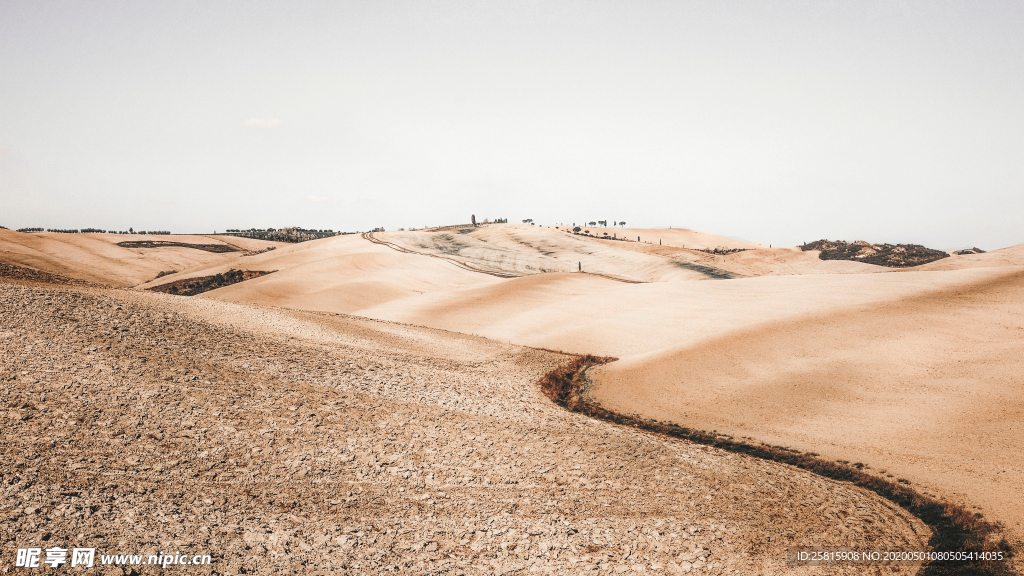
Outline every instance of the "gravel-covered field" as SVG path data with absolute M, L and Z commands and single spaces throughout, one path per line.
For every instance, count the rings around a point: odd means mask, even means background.
M 15 570 L 9 556 L 24 546 L 97 547 L 97 554 L 175 552 L 212 555 L 212 565 L 176 569 L 193 573 L 471 574 L 576 573 L 788 574 L 784 550 L 793 544 L 914 545 L 927 541 L 926 526 L 873 494 L 787 467 L 617 427 L 563 411 L 542 396 L 535 382 L 567 357 L 464 335 L 344 316 L 304 313 L 140 292 L 8 283 L 0 286 L 0 413 L 3 417 L 0 528 L 2 571 Z M 159 567 L 107 568 L 110 573 L 157 573 Z M 794 573 L 824 573 L 803 567 Z

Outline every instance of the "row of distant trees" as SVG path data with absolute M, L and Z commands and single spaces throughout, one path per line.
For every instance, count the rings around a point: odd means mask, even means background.
M 482 222 L 478 222 L 474 213 L 471 217 L 471 224 L 475 227 L 481 223 L 485 224 L 496 223 L 507 223 L 507 218 L 499 218 L 492 220 L 485 218 Z
M 347 234 L 352 234 L 352 232 L 338 232 L 328 229 L 306 229 L 295 227 L 285 227 L 287 228 L 277 229 L 273 228 L 261 229 L 252 228 L 247 230 L 237 229 L 228 229 L 225 233 L 229 235 L 257 239 L 272 241 L 295 243 Z
M 171 231 L 135 231 L 131 228 L 127 231 L 111 231 L 95 228 L 73 229 L 46 229 L 39 227 L 31 227 L 27 228 L 21 228 L 16 231 L 24 233 L 40 232 L 67 233 L 71 234 L 88 233 L 132 234 L 147 235 L 170 235 Z

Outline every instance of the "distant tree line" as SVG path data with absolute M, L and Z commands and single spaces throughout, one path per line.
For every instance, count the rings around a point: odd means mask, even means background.
M 351 234 L 355 232 L 338 232 L 328 229 L 304 229 L 296 227 L 287 227 L 282 229 L 266 228 L 268 229 L 260 229 L 252 228 L 247 230 L 237 229 L 228 229 L 226 232 L 227 235 L 272 241 L 295 243 L 347 234 Z
M 598 237 L 589 230 L 583 229 L 579 226 L 575 226 L 572 230 L 574 234 L 591 236 Z M 608 239 L 613 239 L 627 241 L 631 241 L 624 237 L 620 238 L 616 236 L 613 236 Z M 608 232 L 602 232 L 601 235 L 605 237 L 609 236 Z
M 499 218 L 492 220 L 485 218 L 482 222 L 483 224 L 496 223 L 507 223 L 507 218 Z M 471 222 L 474 227 L 478 226 L 478 222 L 475 215 L 471 215 Z M 524 221 L 524 223 L 532 222 L 532 218 Z
M 123 234 L 128 234 L 151 235 L 169 235 L 173 234 L 169 231 L 135 231 L 130 228 L 128 232 L 122 231 L 110 231 L 110 233 Z
M 171 235 L 171 231 L 135 231 L 131 228 L 127 231 L 122 231 L 106 230 L 95 228 L 73 229 L 46 229 L 39 227 L 20 228 L 16 231 L 25 233 L 38 232 L 66 233 L 70 234 L 91 233 L 131 234 L 150 235 Z

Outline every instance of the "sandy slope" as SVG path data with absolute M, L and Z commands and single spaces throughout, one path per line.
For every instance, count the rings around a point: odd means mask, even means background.
M 961 426 L 979 428 L 989 417 L 977 406 L 1000 399 L 1017 384 L 1006 332 L 997 327 L 1023 306 L 1015 297 L 965 307 L 947 299 L 906 307 L 927 292 L 971 294 L 1007 272 L 1023 249 L 1017 247 L 982 255 L 950 258 L 925 267 L 896 271 L 854 262 L 826 262 L 793 248 L 758 249 L 714 258 L 712 264 L 747 276 L 729 280 L 708 280 L 704 275 L 679 275 L 654 283 L 628 284 L 586 274 L 546 273 L 505 280 L 465 271 L 443 261 L 394 251 L 353 237 L 307 248 L 336 256 L 208 294 L 212 298 L 347 313 L 474 334 L 516 344 L 616 356 L 623 360 L 597 372 L 597 397 L 612 407 L 798 447 L 892 471 L 949 498 L 983 506 L 985 513 L 1015 524 L 1024 517 L 1013 496 L 1024 484 L 1008 480 L 1021 470 L 1010 445 L 1024 437 L 997 433 L 991 450 L 977 450 L 978 436 L 961 432 Z M 545 228 L 491 226 L 468 233 L 387 233 L 385 237 L 410 249 L 448 255 L 487 266 L 527 273 L 570 257 L 591 259 L 588 266 L 625 276 L 650 278 L 685 249 L 579 238 Z M 716 372 L 728 367 L 701 361 L 694 369 L 713 386 L 681 390 L 676 364 L 714 356 L 721 339 L 754 330 L 768 347 L 730 360 L 753 371 L 732 379 L 714 380 Z M 797 373 L 803 386 L 839 395 L 840 402 L 807 401 L 822 413 L 812 416 L 802 408 L 781 412 L 793 419 L 777 424 L 767 418 L 779 409 L 756 392 L 779 395 L 776 380 Z M 778 326 L 815 326 L 772 349 Z M 881 382 L 888 373 L 898 385 L 861 389 L 868 375 Z M 1003 382 L 985 394 L 969 384 L 980 379 Z M 957 385 L 948 384 L 947 372 L 962 365 Z M 286 253 L 253 257 L 286 264 Z M 968 411 L 951 420 L 950 407 Z M 849 422 L 869 423 L 872 433 Z M 902 414 L 925 406 L 914 418 Z M 807 374 L 793 371 L 806 364 Z
M 380 235 L 385 240 L 427 253 L 461 258 L 485 268 L 522 272 L 525 276 L 508 280 L 466 270 L 442 259 L 400 252 L 353 235 L 292 245 L 227 264 L 199 267 L 143 285 L 149 286 L 189 276 L 211 275 L 234 267 L 277 271 L 270 275 L 203 294 L 202 298 L 265 304 L 298 309 L 346 313 L 484 335 L 501 340 L 557 349 L 624 356 L 652 351 L 750 323 L 836 306 L 896 297 L 919 290 L 969 281 L 992 272 L 984 270 L 949 273 L 879 273 L 885 269 L 854 262 L 823 262 L 812 255 L 790 249 L 758 250 L 763 268 L 793 269 L 797 264 L 820 274 L 801 276 L 779 274 L 729 280 L 712 279 L 706 274 L 682 268 L 677 263 L 699 262 L 753 273 L 755 266 L 739 260 L 745 253 L 714 257 L 697 252 L 709 260 L 685 260 L 695 253 L 681 248 L 578 238 L 552 229 L 510 225 L 483 227 L 468 234 L 450 233 L 399 232 Z M 586 269 L 633 277 L 662 275 L 669 280 L 640 284 L 623 283 L 592 274 L 538 272 L 543 261 L 559 256 L 589 259 Z M 831 274 L 839 270 L 871 270 L 872 274 Z
M 1016 266 L 1024 266 L 1024 244 L 1021 244 L 985 253 L 956 256 L 956 255 L 921 266 L 919 269 L 936 270 L 956 270 L 970 268 Z
M 98 554 L 178 552 L 213 555 L 212 566 L 177 568 L 190 574 L 614 574 L 625 573 L 748 575 L 791 573 L 862 574 L 863 567 L 792 571 L 785 565 L 785 550 L 792 545 L 918 546 L 930 535 L 920 521 L 874 494 L 792 468 L 598 422 L 560 409 L 541 394 L 535 381 L 565 357 L 436 330 L 133 291 L 23 287 L 0 283 L 0 308 L 7 310 L 0 345 L 0 454 L 0 540 L 5 550 L 42 545 L 97 547 Z M 904 567 L 886 574 L 912 574 L 916 568 Z
M 477 305 L 500 317 L 506 304 L 531 310 L 591 292 L 590 287 L 616 285 L 595 280 L 594 275 L 671 285 L 653 290 L 672 300 L 680 285 L 731 277 L 790 274 L 804 271 L 821 274 L 882 271 L 878 267 L 852 262 L 823 262 L 811 254 L 792 249 L 761 249 L 721 257 L 678 247 L 598 240 L 576 236 L 547 227 L 496 225 L 471 229 L 465 235 L 458 230 L 377 233 L 377 238 L 413 252 L 401 252 L 352 235 L 281 247 L 275 251 L 224 263 L 197 266 L 140 287 L 146 287 L 183 278 L 215 274 L 235 267 L 253 270 L 277 271 L 271 276 L 214 291 L 203 297 L 267 304 L 310 310 L 342 312 L 414 322 L 419 316 L 425 325 L 438 325 L 428 319 L 443 310 L 452 313 L 456 307 L 477 316 Z M 495 270 L 524 276 L 501 289 L 502 280 L 466 270 L 444 259 L 423 257 L 419 254 L 444 257 L 487 270 Z M 626 302 L 634 296 L 645 298 L 643 290 L 627 291 Z M 588 276 L 573 274 L 581 264 Z M 458 327 L 447 318 L 445 326 Z M 576 281 L 587 289 L 572 287 Z
M 961 502 L 979 505 L 991 517 L 1005 522 L 1019 537 L 1024 535 L 1024 508 L 1019 495 L 1024 489 L 1024 471 L 1019 450 L 1024 437 L 1024 268 L 1005 269 L 973 283 L 908 295 L 893 301 L 838 308 L 748 326 L 651 353 L 630 357 L 592 371 L 595 399 L 612 409 L 755 438 L 883 468 Z
M 112 286 L 133 286 L 151 280 L 161 271 L 192 269 L 196 267 L 238 262 L 241 253 L 215 253 L 184 247 L 126 248 L 115 245 L 120 242 L 154 240 L 169 241 L 193 244 L 230 244 L 244 250 L 256 250 L 269 246 L 276 246 L 280 243 L 231 237 L 178 235 L 165 236 L 100 234 L 24 233 L 0 229 L 0 262 L 27 267 L 45 272 Z
M 401 253 L 390 248 L 374 244 L 356 235 L 351 235 L 303 243 L 247 258 L 241 264 L 248 269 L 277 270 L 274 274 L 216 290 L 203 296 L 214 299 L 264 304 L 308 310 L 350 313 L 418 294 L 494 285 L 501 282 L 500 278 L 463 269 L 443 260 Z M 222 266 L 191 271 L 189 275 L 204 275 L 224 271 L 228 267 Z
M 892 270 L 857 262 L 820 261 L 816 252 L 746 244 L 690 231 L 641 231 L 667 238 L 662 245 L 586 238 L 548 227 L 493 225 L 462 232 L 388 232 L 379 236 L 406 249 L 523 275 L 509 280 L 467 270 L 440 259 L 394 250 L 354 235 L 283 246 L 271 252 L 227 261 L 202 262 L 164 280 L 212 274 L 234 267 L 277 272 L 189 299 L 195 306 L 229 301 L 362 316 L 484 336 L 516 344 L 616 356 L 622 360 L 594 372 L 597 398 L 613 408 L 787 445 L 887 469 L 944 496 L 982 506 L 985 514 L 1008 521 L 1018 533 L 1024 510 L 1012 500 L 1024 485 L 1017 446 L 1024 438 L 1018 427 L 1021 320 L 1020 267 L 1024 262 L 1024 245 L 979 255 L 953 257 L 910 270 Z M 105 262 L 102 246 L 65 254 L 63 244 L 39 246 L 37 259 L 51 266 L 82 256 L 87 263 Z M 753 249 L 729 255 L 708 255 L 691 247 L 735 246 Z M 585 271 L 645 281 L 632 285 L 592 274 L 572 272 L 580 261 Z M 3 258 L 25 258 L 23 246 L 4 243 Z M 112 268 L 122 275 L 131 267 L 125 261 Z
M 625 284 L 591 276 L 575 274 L 552 274 L 509 280 L 491 286 L 407 297 L 357 312 L 361 315 L 483 335 L 496 339 L 535 346 L 613 356 L 623 358 L 681 345 L 747 326 L 806 313 L 826 311 L 836 307 L 870 303 L 910 296 L 922 291 L 967 284 L 999 273 L 999 269 L 979 269 L 951 272 L 908 272 L 899 274 L 776 276 L 704 282 L 666 282 L 646 284 Z
M 595 236 L 603 236 L 606 232 L 608 236 L 614 236 L 656 245 L 661 241 L 661 245 L 695 249 L 712 249 L 720 247 L 753 249 L 762 248 L 768 248 L 768 244 L 740 240 L 710 233 L 678 228 L 646 229 L 611 227 L 597 227 L 581 226 L 582 230 L 586 230 Z M 571 230 L 573 226 L 557 226 L 563 230 Z
M 817 251 L 804 252 L 794 247 L 772 247 L 686 230 L 625 230 L 631 233 L 649 233 L 667 237 L 675 242 L 622 241 L 575 235 L 554 228 L 504 224 L 437 232 L 390 232 L 377 235 L 409 250 L 451 257 L 485 267 L 524 274 L 585 271 L 649 282 L 716 279 L 768 275 L 852 273 L 872 273 L 892 271 L 882 267 L 851 261 L 821 261 Z M 698 249 L 719 247 L 744 248 L 741 252 L 723 255 L 709 254 Z
M 600 273 L 647 282 L 682 280 L 702 280 L 735 275 L 714 267 L 719 260 L 712 255 L 679 246 L 608 240 L 572 234 L 557 228 L 502 224 L 459 230 L 403 232 L 388 232 L 379 236 L 408 249 L 423 253 L 443 255 L 485 267 L 529 274 L 548 272 L 576 272 L 582 267 L 584 272 Z M 687 231 L 686 238 L 700 234 Z M 712 240 L 726 240 L 713 235 Z M 742 246 L 750 243 L 733 242 Z

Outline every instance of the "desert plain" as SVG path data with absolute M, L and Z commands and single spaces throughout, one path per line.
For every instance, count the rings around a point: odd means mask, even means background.
M 742 241 L 690 230 L 603 228 L 492 224 L 345 235 L 292 244 L 228 236 L 20 233 L 0 228 L 0 403 L 4 414 L 0 554 L 28 546 L 85 544 L 120 553 L 178 550 L 212 554 L 214 561 L 194 573 L 453 574 L 865 574 L 921 573 L 918 567 L 791 566 L 785 552 L 792 546 L 926 547 L 934 530 L 912 514 L 870 490 L 787 465 L 660 435 L 567 411 L 540 392 L 542 376 L 582 353 L 616 358 L 586 371 L 586 398 L 610 411 L 817 455 L 913 488 L 923 495 L 984 515 L 1013 548 L 1024 538 L 1024 474 L 1020 452 L 1024 439 L 1024 245 L 899 268 L 819 257 L 819 251 Z M 240 270 L 246 279 L 188 297 L 163 290 Z M 112 574 L 157 573 L 155 567 L 108 567 Z

